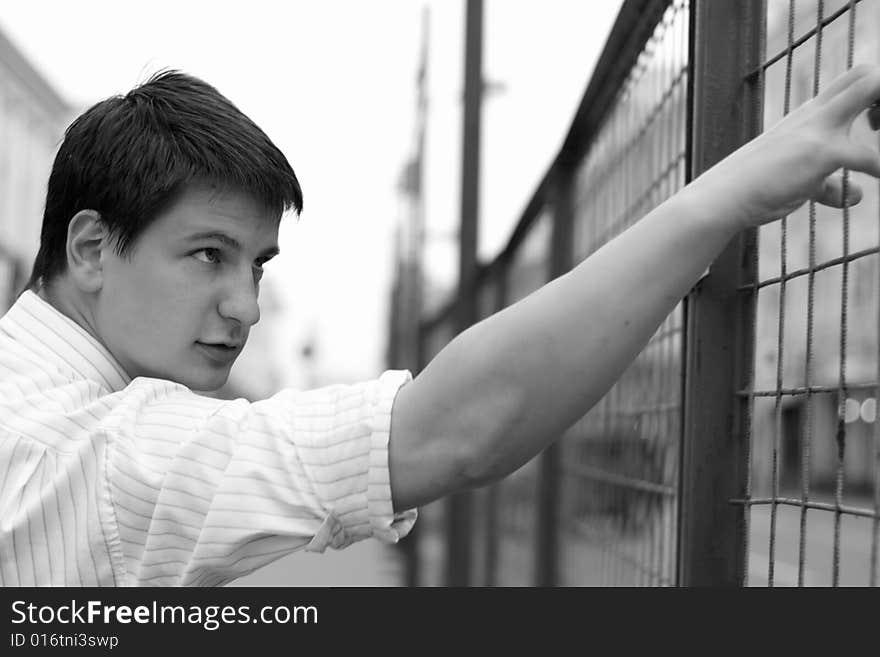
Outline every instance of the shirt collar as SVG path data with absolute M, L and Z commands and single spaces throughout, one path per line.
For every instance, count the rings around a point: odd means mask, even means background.
M 107 349 L 95 338 L 77 323 L 59 311 L 32 291 L 28 290 L 23 293 L 0 321 L 0 327 L 29 350 L 65 369 L 73 370 L 80 377 L 95 381 L 114 393 L 127 386 L 131 379 Z

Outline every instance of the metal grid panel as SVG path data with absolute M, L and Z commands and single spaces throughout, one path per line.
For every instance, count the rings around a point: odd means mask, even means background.
M 533 459 L 494 486 L 492 496 L 487 498 L 487 502 L 495 505 L 497 536 L 491 538 L 495 563 L 491 565 L 494 572 L 490 573 L 492 583 L 502 586 L 531 586 L 534 582 L 534 539 L 536 532 L 538 461 Z M 549 274 L 552 214 L 545 209 L 539 215 L 514 254 L 506 271 L 506 292 L 505 305 L 511 305 L 547 283 Z
M 674 585 L 678 455 L 681 431 L 682 313 L 680 304 L 670 315 L 625 374 L 598 405 L 568 432 L 562 441 L 562 507 L 560 511 L 560 583 L 564 585 Z M 683 186 L 686 177 L 688 48 L 688 2 L 676 0 L 669 6 L 622 88 L 614 106 L 575 174 L 575 258 L 584 258 L 617 235 Z
M 880 524 L 880 425 L 877 420 L 878 362 L 880 209 L 878 183 L 858 173 L 847 173 L 849 182 L 861 185 L 865 196 L 858 206 L 837 211 L 810 203 L 796 212 L 760 229 L 758 255 L 759 281 L 743 293 L 757 294 L 754 374 L 751 388 L 739 393 L 750 401 L 747 407 L 750 444 L 750 479 L 745 502 L 749 510 L 748 585 L 878 585 L 878 528 Z M 763 121 L 767 126 L 815 94 L 855 62 L 880 62 L 880 1 L 771 0 L 767 4 L 763 64 L 754 72 L 763 90 Z M 878 140 L 864 120 L 854 126 L 855 139 Z

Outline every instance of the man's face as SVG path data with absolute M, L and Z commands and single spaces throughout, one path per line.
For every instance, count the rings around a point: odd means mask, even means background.
M 250 327 L 259 320 L 258 291 L 262 265 L 277 252 L 278 220 L 269 216 L 248 195 L 196 188 L 189 190 L 137 238 L 128 254 L 120 258 L 111 248 L 102 256 L 104 277 L 95 312 L 96 329 L 104 343 L 131 377 L 144 376 L 172 380 L 196 390 L 214 390 L 223 385 L 247 338 Z

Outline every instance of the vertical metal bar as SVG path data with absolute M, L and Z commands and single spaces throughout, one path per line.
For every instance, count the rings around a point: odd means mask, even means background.
M 675 111 L 675 101 L 680 85 L 678 81 L 681 62 L 677 55 L 682 31 L 681 27 L 682 15 L 685 11 L 678 3 L 673 3 L 669 30 L 671 35 L 664 39 L 665 56 L 662 67 L 667 73 L 662 92 L 669 93 L 668 108 L 665 112 L 660 148 L 661 154 L 660 167 L 667 167 L 657 187 L 658 202 L 669 196 L 677 160 L 676 134 L 675 129 L 679 117 Z M 659 374 L 663 385 L 655 388 L 655 398 L 661 406 L 654 415 L 652 432 L 659 455 L 659 475 L 661 483 L 667 483 L 666 472 L 668 437 L 674 434 L 665 428 L 671 413 L 668 402 L 669 394 L 676 370 L 673 342 L 677 338 L 664 338 L 661 348 Z M 664 544 L 667 498 L 663 496 L 658 498 L 658 517 L 652 524 L 652 552 L 655 568 L 652 586 L 664 586 L 666 579 L 664 573 L 666 562 Z M 676 325 L 676 310 L 663 323 L 674 332 Z
M 850 223 L 849 208 L 845 203 L 842 212 L 843 246 L 842 250 L 841 301 L 840 352 L 838 394 L 840 401 L 837 430 L 838 463 L 835 490 L 835 504 L 834 533 L 832 563 L 832 586 L 839 586 L 841 511 L 840 507 L 843 502 L 844 468 L 846 430 L 845 411 L 847 396 L 846 366 L 847 350 L 848 314 L 849 251 Z M 856 0 L 850 0 L 849 7 L 848 41 L 846 69 L 852 68 L 853 62 Z M 847 198 L 849 183 L 849 171 L 843 170 L 843 198 Z
M 810 486 L 812 444 L 815 401 L 811 390 L 813 375 L 813 342 L 814 322 L 816 247 L 816 205 L 814 201 L 809 201 L 808 286 L 805 362 L 806 414 L 804 429 L 801 435 L 801 501 L 798 556 L 798 586 L 803 588 L 806 559 L 806 551 L 807 519 L 808 509 L 806 504 L 809 498 Z M 812 96 L 817 96 L 820 89 L 821 60 L 824 11 L 824 0 L 817 0 L 817 13 Z
M 610 530 L 607 518 L 604 513 L 600 516 L 601 522 L 601 537 L 602 541 L 604 586 L 610 586 L 616 584 L 616 569 L 617 563 L 611 549 Z M 601 401 L 601 415 L 602 431 L 601 436 L 608 436 L 611 429 L 609 425 L 611 398 L 616 388 L 612 388 Z M 599 508 L 603 511 L 611 506 L 613 500 L 609 499 L 613 493 L 612 487 L 605 481 L 598 481 L 600 503 Z
M 422 562 L 421 558 L 422 530 L 417 521 L 406 538 L 409 546 L 406 550 L 406 566 L 405 581 L 407 587 L 418 587 L 422 585 Z M 430 334 L 420 316 L 415 328 L 415 348 L 416 368 L 419 372 L 427 365 L 428 343 Z
M 749 267 L 751 290 L 743 299 L 744 309 L 740 318 L 740 329 L 752 346 L 752 355 L 745 361 L 746 373 L 744 384 L 746 396 L 740 410 L 744 435 L 746 467 L 744 524 L 741 539 L 741 548 L 744 555 L 748 555 L 751 519 L 751 509 L 753 452 L 755 405 L 755 371 L 754 344 L 757 334 L 759 286 L 758 272 L 759 256 L 759 231 L 755 230 L 746 236 L 749 241 L 747 248 L 750 263 Z M 762 129 L 763 123 L 766 77 L 766 69 L 762 64 L 758 70 L 757 78 L 750 83 L 749 89 L 751 96 L 751 133 L 757 133 Z M 758 61 L 763 63 L 766 57 L 767 39 L 767 0 L 759 0 L 757 25 L 758 41 Z M 744 563 L 743 584 L 747 586 L 749 573 L 749 560 L 747 556 Z
M 646 197 L 646 207 L 658 206 L 658 197 L 662 182 L 660 175 L 666 165 L 664 147 L 665 143 L 664 126 L 668 113 L 664 107 L 648 134 L 651 146 L 650 168 L 646 176 L 646 183 L 651 191 Z M 674 19 L 674 9 L 671 5 L 667 9 L 662 20 L 662 33 L 656 44 L 651 64 L 654 69 L 654 83 L 652 93 L 652 102 L 660 106 L 660 100 L 670 85 L 671 77 L 667 78 L 670 68 L 667 63 L 671 27 Z M 653 493 L 636 492 L 636 504 L 642 503 L 643 498 L 647 515 L 646 519 L 647 525 L 640 540 L 641 553 L 638 561 L 644 566 L 642 579 L 640 585 L 651 586 L 655 571 L 654 529 L 650 516 Z M 662 401 L 655 388 L 637 396 L 631 401 L 637 401 L 641 398 L 649 402 L 649 409 L 645 412 L 641 412 L 638 420 L 640 424 L 650 421 L 656 413 L 656 406 Z M 642 431 L 640 436 L 648 441 L 646 462 L 650 465 L 637 475 L 654 482 L 654 470 L 650 466 L 654 457 L 657 438 Z M 662 356 L 666 337 L 650 347 L 651 370 L 663 368 Z M 661 325 L 660 331 L 665 332 L 669 320 L 667 317 Z
M 485 554 L 484 585 L 488 587 L 496 586 L 497 581 L 499 554 L 499 530 L 498 526 L 500 497 L 499 492 L 500 482 L 490 486 L 487 492 L 486 501 L 487 506 L 486 513 L 487 534 L 486 539 Z M 501 261 L 497 273 L 495 307 L 496 311 L 500 311 L 507 305 L 508 293 L 508 280 L 510 265 L 510 261 L 506 259 Z
M 558 578 L 558 562 L 559 558 L 558 543 L 559 529 L 558 525 L 560 492 L 560 474 L 559 470 L 561 447 L 557 440 L 540 455 L 538 490 L 538 502 L 536 506 L 537 540 L 535 558 L 535 581 L 537 586 L 556 586 Z M 573 193 L 572 168 L 560 172 L 552 191 L 552 227 L 549 278 L 554 279 L 570 270 L 573 265 Z
M 772 501 L 770 511 L 770 522 L 768 572 L 768 587 L 774 587 L 777 513 L 778 509 L 777 500 L 780 496 L 780 457 L 782 438 L 782 412 L 785 344 L 785 321 L 787 278 L 787 216 L 780 218 L 780 273 L 778 315 L 776 385 L 774 401 L 774 422 L 772 456 Z M 784 86 L 783 115 L 788 114 L 790 110 L 795 12 L 795 0 L 789 0 L 785 79 Z
M 464 124 L 463 135 L 463 163 L 462 170 L 459 281 L 457 305 L 457 330 L 462 332 L 473 324 L 477 317 L 476 290 L 479 180 L 479 155 L 481 118 L 483 4 L 482 0 L 468 0 L 466 4 Z M 466 491 L 449 496 L 448 504 L 447 552 L 448 556 L 446 578 L 447 586 L 466 586 L 470 583 L 471 557 L 470 541 L 472 520 L 472 493 Z
M 687 20 L 686 30 L 682 28 L 677 46 L 676 69 L 684 65 L 686 69 L 686 84 L 677 86 L 678 102 L 685 112 L 685 121 L 674 121 L 674 140 L 676 155 L 683 152 L 685 156 L 684 161 L 678 158 L 672 185 L 675 189 L 683 188 L 689 175 L 692 156 L 692 149 L 690 144 L 693 107 L 691 101 L 693 89 L 692 46 L 694 41 L 693 18 L 696 9 L 691 2 L 682 21 Z M 678 582 L 678 539 L 679 525 L 677 516 L 681 498 L 680 487 L 676 485 L 674 497 L 664 507 L 665 538 L 667 567 L 666 580 L 669 585 Z M 669 384 L 680 386 L 679 400 L 682 405 L 672 418 L 667 418 L 666 436 L 683 435 L 684 369 L 684 327 L 686 323 L 686 304 L 683 304 L 679 317 L 681 331 L 679 337 L 679 367 L 678 380 Z M 679 442 L 677 454 L 678 467 L 674 475 L 681 481 L 681 456 L 684 446 Z
M 411 368 L 417 372 L 423 368 L 421 320 L 423 304 L 422 293 L 422 264 L 424 240 L 424 211 L 423 184 L 428 106 L 427 84 L 430 25 L 429 9 L 425 7 L 422 12 L 422 36 L 419 68 L 417 78 L 416 154 L 412 166 L 412 180 L 408 180 L 408 190 L 411 195 L 411 205 L 409 217 L 412 248 L 407 268 L 402 270 L 405 280 L 400 282 L 407 293 L 402 295 L 402 305 L 399 309 L 402 322 L 392 352 L 396 361 L 393 366 Z M 415 526 L 408 539 L 401 544 L 405 562 L 405 582 L 407 586 L 418 587 L 419 567 L 418 533 Z
M 743 508 L 728 501 L 743 497 L 747 476 L 747 447 L 743 439 L 742 412 L 735 393 L 742 388 L 755 347 L 740 324 L 749 305 L 735 289 L 755 276 L 751 260 L 748 256 L 753 230 L 734 238 L 686 300 L 686 342 L 684 411 L 680 490 L 678 584 L 686 586 L 712 585 L 739 586 L 743 583 L 745 554 Z M 758 63 L 761 3 L 756 0 L 737 2 L 716 2 L 698 0 L 692 10 L 691 100 L 692 114 L 691 172 L 695 177 L 755 134 L 749 110 L 753 89 L 743 83 L 746 73 Z
M 669 111 L 664 109 L 651 132 L 654 157 L 652 161 L 652 169 L 654 173 L 653 191 L 648 202 L 650 207 L 657 205 L 665 183 L 664 176 L 657 174 L 663 171 L 669 160 L 667 151 Z M 672 89 L 672 61 L 669 57 L 672 31 L 675 19 L 675 9 L 670 5 L 664 18 L 664 37 L 660 43 L 654 64 L 657 69 L 657 78 L 655 98 L 661 97 L 665 91 Z M 646 586 L 654 586 L 659 568 L 657 549 L 657 533 L 650 514 L 654 495 L 649 493 L 645 498 L 648 511 L 646 534 L 643 545 L 644 558 L 646 565 L 644 582 Z M 658 448 L 658 434 L 651 430 L 664 398 L 659 394 L 660 388 L 652 386 L 639 396 L 650 399 L 649 409 L 641 419 L 642 424 L 647 426 L 646 435 L 652 450 Z M 665 378 L 666 372 L 665 362 L 667 339 L 665 337 L 652 347 L 652 362 L 651 373 L 656 372 L 656 377 Z M 649 468 L 645 478 L 656 481 L 654 468 Z M 665 334 L 669 325 L 669 316 L 661 324 L 660 330 Z M 649 451 L 650 458 L 654 458 L 656 452 Z
M 657 148 L 658 158 L 656 171 L 662 171 L 674 161 L 674 135 L 671 129 L 675 122 L 674 112 L 667 108 L 674 107 L 674 81 L 677 74 L 675 56 L 679 10 L 673 3 L 668 11 L 670 18 L 663 41 L 660 64 L 661 78 L 659 93 L 669 93 L 668 105 L 661 118 L 657 133 Z M 660 431 L 660 425 L 667 412 L 665 404 L 669 388 L 666 384 L 671 375 L 670 339 L 664 337 L 657 347 L 656 365 L 652 368 L 656 373 L 656 378 L 651 387 L 651 394 L 655 407 L 650 414 L 650 426 L 648 435 L 661 455 L 662 460 L 665 442 L 664 433 Z M 649 518 L 649 553 L 650 573 L 649 586 L 662 586 L 663 553 L 662 548 L 662 524 L 658 527 L 657 520 Z M 668 171 L 657 180 L 656 197 L 652 201 L 652 206 L 666 197 L 669 175 Z M 663 333 L 667 332 L 673 320 L 671 314 L 662 324 Z M 664 498 L 660 496 L 658 516 L 662 515 Z M 659 478 L 663 481 L 664 470 L 661 465 Z

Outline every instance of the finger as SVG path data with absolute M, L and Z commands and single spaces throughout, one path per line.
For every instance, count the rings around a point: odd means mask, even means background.
M 830 110 L 834 119 L 841 123 L 851 123 L 857 115 L 880 100 L 880 67 L 872 67 L 870 72 L 854 81 L 847 87 L 839 92 L 828 104 Z
M 852 67 L 836 77 L 817 95 L 816 99 L 822 102 L 828 101 L 832 99 L 845 89 L 864 76 L 873 68 L 865 64 L 860 64 Z
M 845 186 L 841 175 L 837 175 L 826 178 L 819 192 L 811 198 L 813 200 L 827 206 L 838 208 L 853 206 L 860 202 L 862 198 L 862 191 L 859 185 L 849 180 Z

